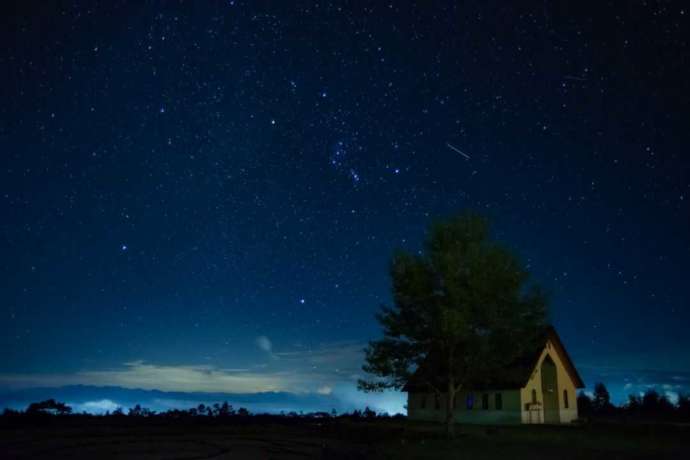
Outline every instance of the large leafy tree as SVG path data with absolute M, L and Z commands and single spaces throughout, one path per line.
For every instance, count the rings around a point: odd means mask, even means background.
M 416 254 L 400 251 L 393 256 L 390 270 L 393 287 L 393 306 L 383 306 L 377 317 L 383 329 L 383 339 L 371 341 L 366 349 L 366 362 L 363 369 L 372 376 L 369 380 L 361 380 L 358 387 L 365 391 L 379 391 L 389 388 L 401 389 L 407 382 L 413 382 L 445 401 L 447 431 L 449 436 L 453 435 L 453 411 L 456 394 L 464 388 L 479 388 L 492 382 L 509 378 L 516 360 L 535 344 L 545 325 L 546 303 L 541 291 L 529 281 L 528 272 L 511 251 L 489 238 L 489 227 L 485 218 L 467 213 L 432 225 L 424 250 Z

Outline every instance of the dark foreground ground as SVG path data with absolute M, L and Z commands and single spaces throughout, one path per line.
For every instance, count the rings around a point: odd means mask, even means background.
M 95 420 L 63 423 L 9 424 L 0 427 L 0 459 L 42 458 L 59 459 L 304 459 L 312 458 L 357 459 L 379 458 L 396 459 L 430 458 L 435 459 L 559 459 L 675 459 L 690 458 L 690 428 L 676 425 L 631 425 L 615 424 L 580 426 L 529 426 L 497 427 L 463 426 L 455 441 L 445 440 L 439 426 L 408 422 L 404 420 L 332 421 L 284 424 L 268 422 L 239 424 L 152 423 L 145 420 L 135 423 L 107 423 Z

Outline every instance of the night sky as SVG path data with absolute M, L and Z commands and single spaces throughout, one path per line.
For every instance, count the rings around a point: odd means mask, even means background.
M 391 303 L 388 263 L 394 249 L 419 250 L 431 221 L 470 209 L 489 217 L 495 237 L 515 250 L 550 295 L 551 318 L 590 389 L 598 379 L 607 383 L 616 401 L 653 385 L 671 397 L 690 388 L 690 268 L 690 75 L 688 38 L 690 7 L 684 2 L 520 2 L 372 2 L 237 2 L 109 1 L 2 2 L 0 64 L 0 391 L 77 384 L 190 392 L 250 393 L 272 391 L 320 396 L 353 407 L 367 402 L 392 411 L 402 407 L 401 396 L 372 397 L 355 392 L 365 342 L 381 334 L 373 315 L 381 304 Z

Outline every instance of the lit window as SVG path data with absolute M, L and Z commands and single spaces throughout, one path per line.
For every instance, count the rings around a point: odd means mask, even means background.
M 467 396 L 466 401 L 466 406 L 467 410 L 472 410 L 474 403 L 474 395 L 473 393 L 469 393 Z
M 564 389 L 563 392 L 563 394 L 564 408 L 567 409 L 569 408 L 568 393 L 566 389 Z
M 495 409 L 498 410 L 502 410 L 502 394 L 500 393 L 496 393 L 495 396 Z
M 482 409 L 484 410 L 488 410 L 489 408 L 489 395 L 487 394 L 483 394 L 482 397 Z

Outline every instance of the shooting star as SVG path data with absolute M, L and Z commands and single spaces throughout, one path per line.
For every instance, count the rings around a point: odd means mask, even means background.
M 470 156 L 463 152 L 462 151 L 451 144 L 447 142 L 446 144 L 449 148 L 463 156 L 466 160 L 470 160 L 471 158 Z

